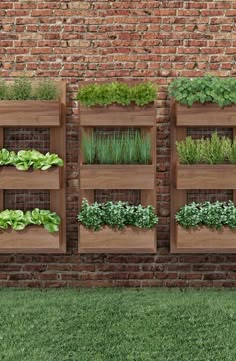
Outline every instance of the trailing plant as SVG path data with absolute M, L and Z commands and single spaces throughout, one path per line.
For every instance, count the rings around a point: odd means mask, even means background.
M 0 100 L 57 100 L 59 96 L 59 92 L 57 87 L 55 83 L 48 79 L 35 82 L 34 86 L 32 86 L 31 79 L 24 77 L 15 79 L 13 83 L 8 83 L 1 79 L 0 86 Z
M 209 75 L 205 75 L 207 76 L 193 78 L 181 77 L 177 78 L 171 82 L 168 88 L 169 94 L 175 98 L 178 103 L 192 106 L 195 102 L 199 102 L 203 104 L 207 102 L 213 103 L 217 103 L 221 107 L 228 106 L 226 105 L 236 104 L 236 79 L 229 77 L 223 78 L 215 76 Z
M 10 165 L 15 166 L 19 170 L 27 171 L 31 166 L 34 169 L 46 170 L 53 166 L 63 166 L 63 161 L 57 154 L 49 153 L 43 154 L 38 151 L 34 150 L 22 150 L 17 152 L 11 151 L 11 152 L 4 148 L 0 150 L 0 166 Z
M 218 136 L 217 131 L 211 134 L 211 138 L 205 139 L 204 138 L 198 139 L 193 139 L 188 136 L 185 140 L 180 142 L 176 142 L 177 153 L 181 164 L 195 164 L 199 163 L 214 164 L 222 164 L 226 162 L 232 163 L 236 162 L 236 139 L 232 142 L 229 138 L 223 137 Z
M 5 210 L 0 212 L 0 228 L 5 230 L 9 228 L 13 228 L 15 230 L 19 231 L 25 229 L 26 226 L 31 225 L 42 225 L 47 231 L 51 233 L 59 231 L 59 226 L 61 221 L 59 216 L 54 212 L 49 211 L 51 210 L 41 210 L 36 208 L 33 210 L 24 212 L 20 210 Z
M 124 83 L 118 82 L 110 82 L 112 83 L 100 84 L 89 84 L 81 87 L 77 95 L 77 99 L 83 104 L 88 107 L 94 106 L 96 105 L 101 106 L 105 106 L 113 104 L 119 104 L 124 106 L 128 105 L 132 102 L 139 106 L 142 106 L 154 101 L 156 97 L 157 88 L 154 84 L 147 82 L 131 86 Z
M 106 225 L 112 228 L 122 229 L 127 226 L 134 226 L 140 228 L 145 228 L 149 229 L 155 226 L 158 222 L 158 218 L 154 212 L 154 208 L 151 206 L 144 207 L 140 205 L 136 206 L 130 205 L 126 202 L 116 202 L 98 203 L 96 202 L 90 205 L 86 199 L 83 199 L 80 213 L 78 215 L 78 221 L 86 227 L 95 231 L 99 231 L 102 227 Z
M 82 141 L 82 149 L 84 161 L 85 164 L 91 164 L 95 163 L 106 164 L 147 164 L 151 163 L 151 138 L 147 135 L 143 137 L 139 132 L 132 133 L 128 132 L 120 136 L 116 134 L 107 137 L 95 134 L 83 136 Z
M 212 203 L 208 201 L 204 203 L 196 203 L 194 202 L 188 205 L 186 205 L 180 208 L 175 217 L 177 222 L 183 227 L 187 229 L 196 227 L 205 226 L 212 228 L 219 229 L 224 226 L 227 226 L 233 229 L 236 229 L 236 208 L 232 201 L 224 202 L 215 201 L 217 202 Z

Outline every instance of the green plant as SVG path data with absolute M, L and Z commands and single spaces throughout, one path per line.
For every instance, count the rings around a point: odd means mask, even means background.
M 138 132 L 135 132 L 135 134 L 131 134 L 129 131 L 125 137 L 123 153 L 123 163 L 126 164 L 135 164 L 139 162 L 139 150 L 140 135 Z
M 229 161 L 233 164 L 236 156 L 236 140 L 232 143 L 230 139 L 225 137 L 219 137 L 217 132 L 213 132 L 210 139 L 197 139 L 195 140 L 190 137 L 186 137 L 185 141 L 176 142 L 177 153 L 181 164 L 195 164 L 199 163 L 214 164 L 221 164 Z
M 151 206 L 144 207 L 140 205 L 136 206 L 132 206 L 125 202 L 116 202 L 98 203 L 96 202 L 90 205 L 86 199 L 83 199 L 80 213 L 78 215 L 78 221 L 86 227 L 95 231 L 99 231 L 103 226 L 107 225 L 113 228 L 123 229 L 126 226 L 133 226 L 141 228 L 147 228 L 149 229 L 155 226 L 158 222 L 158 218 L 154 212 L 154 208 Z
M 106 137 L 98 136 L 96 139 L 96 158 L 98 163 L 105 164 L 112 164 L 114 159 L 111 151 L 111 141 L 110 137 Z
M 206 75 L 207 76 L 194 78 L 180 77 L 172 81 L 168 88 L 169 94 L 175 98 L 177 102 L 191 106 L 196 102 L 205 103 L 207 102 L 216 103 L 221 107 L 228 106 L 226 105 L 236 104 L 236 82 L 235 78 L 228 77 L 226 78 L 221 78 L 216 76 Z
M 30 78 L 23 77 L 15 79 L 13 83 L 8 83 L 2 79 L 0 82 L 0 100 L 56 100 L 59 96 L 59 92 L 57 87 L 55 83 L 48 79 L 36 82 L 34 86 L 32 86 Z
M 60 221 L 60 217 L 54 212 L 47 210 L 41 210 L 36 208 L 33 210 L 24 212 L 20 210 L 5 210 L 0 212 L 0 229 L 6 229 L 10 227 L 16 230 L 23 230 L 26 226 L 31 225 L 43 225 L 46 230 L 51 233 L 59 230 Z
M 139 156 L 138 154 L 139 163 L 144 164 L 150 164 L 151 162 L 151 149 L 152 147 L 151 140 L 150 136 L 147 136 L 147 135 L 143 137 L 140 137 L 140 139 L 138 139 L 138 145 L 139 151 L 138 149 Z
M 77 99 L 83 104 L 88 107 L 97 105 L 101 106 L 105 106 L 113 104 L 128 105 L 132 102 L 139 106 L 142 106 L 154 101 L 156 97 L 157 87 L 151 83 L 147 82 L 132 86 L 119 82 L 110 82 L 112 83 L 100 84 L 89 84 L 81 87 L 77 95 Z
M 45 155 L 35 150 L 21 150 L 16 153 L 12 151 L 11 152 L 4 148 L 0 150 L 0 166 L 11 165 L 15 166 L 19 170 L 23 170 L 23 171 L 27 170 L 31 167 L 37 169 L 46 170 L 53 166 L 63 166 L 63 160 L 56 154 L 46 153 Z
M 96 154 L 96 140 L 94 135 L 93 134 L 89 135 L 85 135 L 85 133 L 82 137 L 82 150 L 84 161 L 84 163 L 89 164 L 90 164 L 94 163 Z
M 114 135 L 114 136 L 110 138 L 110 146 L 111 158 L 111 162 L 114 164 L 118 164 L 123 163 L 124 153 L 124 146 L 126 138 L 124 135 L 120 136 L 120 137 L 115 134 Z
M 219 229 L 223 226 L 227 226 L 233 229 L 236 229 L 236 208 L 232 201 L 226 202 L 221 202 L 217 201 L 213 203 L 208 202 L 202 203 L 196 203 L 194 202 L 188 205 L 183 206 L 177 213 L 175 217 L 177 222 L 183 227 L 187 229 L 202 226 L 206 226 L 210 228 L 214 228 Z

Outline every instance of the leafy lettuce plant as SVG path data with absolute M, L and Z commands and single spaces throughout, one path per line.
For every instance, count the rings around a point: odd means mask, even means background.
M 177 78 L 171 82 L 168 88 L 169 94 L 175 98 L 178 103 L 186 105 L 191 106 L 196 102 L 199 102 L 203 104 L 207 102 L 213 103 L 217 103 L 220 107 L 224 107 L 232 104 L 236 104 L 236 79 L 229 77 L 224 78 L 210 75 L 207 75 L 203 77 L 188 78 L 186 77 L 181 77 Z
M 140 206 L 142 205 L 134 206 L 130 205 L 126 202 L 116 202 L 98 203 L 96 202 L 90 205 L 86 199 L 83 199 L 80 213 L 78 215 L 78 221 L 86 227 L 95 231 L 98 231 L 102 229 L 102 227 L 106 225 L 112 228 L 122 229 L 127 226 L 133 226 L 141 228 L 145 228 L 149 229 L 154 227 L 158 222 L 158 217 L 154 214 L 154 209 L 151 205 L 146 207 Z
M 196 203 L 194 202 L 188 205 L 186 205 L 180 208 L 175 217 L 177 222 L 184 228 L 188 229 L 193 228 L 204 226 L 211 228 L 219 229 L 225 226 L 234 229 L 236 228 L 236 207 L 232 201 L 226 202 L 221 202 L 217 201 L 212 203 L 208 201 L 203 203 Z
M 33 210 L 24 212 L 20 210 L 5 210 L 0 212 L 0 229 L 6 229 L 11 228 L 18 231 L 25 229 L 29 225 L 42 225 L 47 231 L 51 233 L 59 231 L 59 226 L 61 221 L 59 216 L 54 212 L 49 211 L 51 210 L 41 210 L 36 208 Z
M 46 170 L 53 166 L 63 166 L 63 160 L 56 154 L 47 152 L 45 155 L 35 150 L 22 150 L 16 153 L 12 151 L 12 152 L 8 151 L 8 150 L 4 148 L 0 150 L 0 165 L 2 166 L 7 165 L 11 165 L 15 166 L 19 170 L 27 171 L 31 166 L 34 169 Z
M 118 82 L 110 82 L 112 83 L 98 84 L 89 84 L 81 87 L 77 95 L 77 99 L 84 105 L 88 107 L 95 106 L 107 106 L 113 104 L 118 104 L 126 106 L 133 102 L 138 106 L 143 106 L 155 100 L 157 91 L 157 87 L 153 84 L 148 82 L 142 83 L 132 86 L 124 83 Z

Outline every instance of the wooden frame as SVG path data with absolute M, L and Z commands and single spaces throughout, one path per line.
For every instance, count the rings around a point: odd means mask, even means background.
M 236 181 L 235 183 L 236 175 L 236 165 L 229 164 L 215 165 L 202 164 L 190 165 L 177 164 L 176 175 L 176 188 L 179 189 L 236 189 Z
M 236 166 L 231 164 L 217 165 L 197 164 L 199 165 L 186 165 L 178 164 L 176 149 L 176 141 L 181 141 L 185 139 L 187 135 L 187 128 L 200 126 L 203 127 L 217 126 L 222 127 L 233 127 L 233 133 L 236 137 L 236 106 L 227 107 L 221 110 L 216 104 L 207 104 L 203 105 L 195 104 L 190 108 L 177 104 L 173 98 L 171 104 L 171 202 L 170 248 L 172 253 L 236 253 L 236 233 L 225 226 L 221 231 L 212 230 L 206 227 L 197 228 L 197 229 L 186 230 L 176 223 L 175 218 L 176 212 L 187 203 L 187 189 L 233 189 L 234 204 L 236 201 L 236 183 L 234 180 L 236 176 Z
M 125 106 L 114 105 L 107 107 L 96 107 L 86 108 L 80 104 L 80 145 L 83 134 L 88 134 L 93 132 L 94 127 L 134 127 L 141 128 L 142 134 L 150 134 L 152 141 L 152 148 L 151 152 L 152 160 L 152 164 L 148 165 L 100 165 L 96 164 L 88 165 L 83 164 L 83 158 L 81 150 L 79 155 L 80 161 L 80 209 L 82 199 L 86 198 L 90 203 L 94 203 L 94 189 L 141 189 L 141 202 L 143 206 L 152 205 L 156 210 L 156 189 L 155 185 L 156 169 L 156 123 L 155 102 L 143 107 L 138 107 L 133 105 Z M 121 232 L 105 227 L 101 231 L 97 232 L 90 231 L 79 225 L 79 240 L 78 249 L 79 253 L 156 253 L 156 230 L 141 230 L 130 227 L 126 228 Z
M 57 105 L 49 106 L 49 117 L 46 116 L 47 110 L 40 108 L 49 102 L 34 101 L 38 104 L 35 109 L 45 114 L 43 121 L 35 118 L 33 114 L 33 107 L 29 109 L 27 116 L 27 122 L 17 122 L 18 116 L 16 111 L 12 115 L 2 117 L 1 112 L 1 103 L 0 106 L 0 148 L 4 147 L 4 127 L 14 126 L 21 127 L 25 126 L 40 127 L 50 127 L 50 152 L 58 154 L 64 161 L 64 166 L 61 168 L 56 167 L 46 171 L 33 170 L 20 172 L 13 168 L 3 167 L 0 171 L 0 210 L 4 210 L 4 189 L 46 189 L 50 190 L 50 210 L 56 212 L 61 218 L 60 230 L 54 236 L 48 232 L 42 227 L 28 227 L 23 231 L 10 231 L 0 233 L 0 248 L 0 252 L 9 253 L 66 253 L 66 247 L 66 185 L 65 174 L 66 164 L 66 82 L 57 82 L 60 89 L 60 97 L 58 102 L 51 102 L 48 104 L 56 103 Z M 20 114 L 19 119 L 21 119 L 23 108 L 22 101 L 16 103 L 20 108 Z M 9 239 L 9 248 L 5 243 Z M 4 244 L 3 250 L 1 247 Z M 25 107 L 27 102 L 25 101 Z
M 219 108 L 218 104 L 210 103 L 200 104 L 202 103 L 195 103 L 190 107 L 176 103 L 175 102 L 176 122 L 176 126 L 193 127 L 201 126 L 212 127 L 217 127 L 215 126 L 224 127 L 236 127 L 236 105 L 227 106 L 224 108 Z

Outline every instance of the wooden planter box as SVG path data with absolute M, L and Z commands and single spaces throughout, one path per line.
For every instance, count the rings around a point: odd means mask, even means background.
M 203 104 L 197 103 L 194 104 L 190 107 L 176 103 L 176 126 L 195 127 L 201 126 L 212 127 L 216 126 L 223 127 L 236 127 L 236 105 L 228 106 L 224 108 L 220 108 L 217 104 L 211 103 L 207 103 Z
M 96 232 L 88 229 L 81 225 L 79 227 L 79 253 L 146 253 L 156 253 L 155 228 L 151 229 L 152 230 L 141 229 L 134 227 L 127 227 L 123 230 L 115 230 L 109 227 L 105 227 L 101 230 Z
M 22 171 L 18 170 L 14 167 L 9 166 L 0 167 L 0 189 L 60 189 L 60 175 L 61 169 L 58 167 L 53 167 L 49 169 L 44 171 L 38 170 L 33 170 L 31 169 L 27 171 Z
M 80 170 L 80 188 L 85 189 L 150 189 L 154 188 L 154 176 L 155 178 L 153 165 L 81 165 Z
M 80 122 L 81 126 L 101 127 L 112 126 L 132 127 L 153 126 L 153 119 L 155 119 L 155 112 L 154 101 L 146 106 L 140 107 L 133 105 L 125 106 L 113 105 L 105 107 L 101 106 L 85 107 L 82 105 L 80 105 Z
M 225 253 L 236 253 L 236 230 L 233 230 L 227 227 L 223 227 L 220 231 L 206 227 L 200 227 L 195 229 L 187 230 L 180 226 L 181 225 L 176 225 L 176 233 L 175 237 L 176 241 L 175 245 L 172 250 L 172 253 L 218 253 L 216 252 Z
M 60 126 L 60 101 L 51 101 L 29 100 L 21 100 L 15 101 L 11 100 L 7 101 L 3 100 L 5 101 L 0 101 L 0 127 L 26 127 L 30 126 L 35 127 L 53 127 Z
M 59 253 L 63 252 L 60 248 L 59 232 L 49 233 L 44 227 L 40 226 L 27 226 L 24 230 L 16 231 L 11 229 L 5 230 L 0 230 L 0 253 Z
M 190 165 L 183 165 L 181 164 L 177 166 L 176 179 L 176 188 L 179 189 L 236 189 L 236 165 L 229 164 L 215 165 L 202 164 Z

